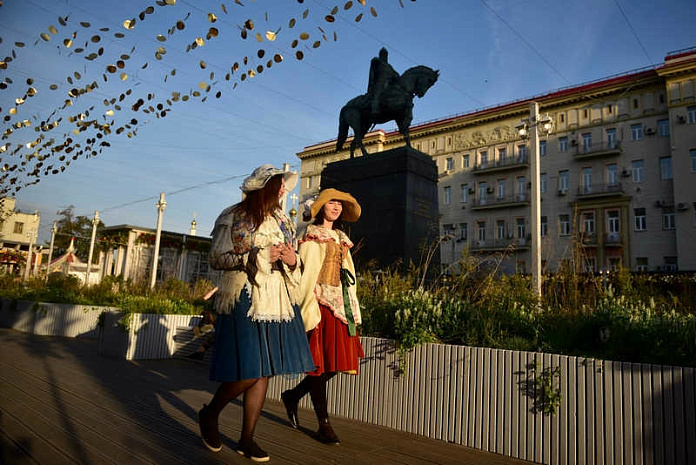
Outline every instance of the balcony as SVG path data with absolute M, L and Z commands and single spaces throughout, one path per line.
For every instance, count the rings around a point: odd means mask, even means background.
M 468 249 L 472 252 L 484 253 L 491 252 L 498 252 L 514 250 L 529 250 L 531 242 L 531 239 L 527 238 L 507 238 L 509 239 L 480 240 L 472 240 Z
M 593 199 L 606 197 L 623 196 L 625 193 L 622 185 L 619 181 L 614 183 L 604 184 L 595 184 L 579 187 L 577 190 L 577 199 L 580 200 Z
M 620 142 L 599 142 L 597 143 L 592 143 L 588 145 L 582 144 L 576 146 L 576 151 L 573 155 L 573 158 L 577 160 L 583 160 L 593 158 L 616 156 L 621 154 L 622 150 Z
M 604 244 L 605 248 L 608 247 L 623 247 L 623 239 L 621 233 L 617 232 L 608 232 L 610 233 L 605 233 L 603 238 L 604 240 Z
M 529 168 L 529 161 L 527 156 L 512 156 L 502 160 L 492 161 L 481 163 L 476 163 L 472 169 L 473 174 L 478 174 L 496 172 Z
M 503 208 L 530 206 L 530 202 L 531 194 L 527 193 L 523 194 L 512 194 L 500 197 L 492 194 L 482 198 L 480 197 L 473 199 L 472 210 L 478 210 Z

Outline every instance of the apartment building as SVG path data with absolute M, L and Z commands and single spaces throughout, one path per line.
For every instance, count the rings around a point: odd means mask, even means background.
M 634 71 L 465 114 L 411 127 L 412 146 L 434 158 L 439 170 L 438 190 L 441 234 L 452 238 L 440 248 L 443 268 L 456 263 L 465 252 L 499 260 L 506 271 L 528 273 L 531 268 L 531 177 L 530 162 L 536 151 L 518 129 L 530 116 L 530 102 L 539 103 L 539 113 L 554 123 L 553 131 L 539 140 L 539 184 L 541 195 L 541 269 L 550 273 L 569 263 L 579 271 L 601 271 L 621 266 L 640 271 L 696 271 L 696 102 L 693 95 L 696 82 L 696 48 L 669 53 L 661 66 Z M 334 153 L 334 140 L 307 147 L 297 155 L 301 161 L 300 198 L 307 199 L 319 190 L 322 168 L 330 162 L 349 157 L 348 152 Z M 398 132 L 373 131 L 363 140 L 371 154 L 404 144 Z

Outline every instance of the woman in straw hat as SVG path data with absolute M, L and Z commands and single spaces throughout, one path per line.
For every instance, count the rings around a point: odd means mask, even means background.
M 326 390 L 327 381 L 339 372 L 358 374 L 359 358 L 365 356 L 355 327 L 361 323 L 361 315 L 356 293 L 355 271 L 350 251 L 353 244 L 343 230 L 342 221 L 353 222 L 360 217 L 361 207 L 352 195 L 333 189 L 322 190 L 311 208 L 311 215 L 314 220 L 309 224 L 299 247 L 299 253 L 304 267 L 300 287 L 301 312 L 316 368 L 312 371 L 294 388 L 282 393 L 281 398 L 285 406 L 291 425 L 296 429 L 299 425 L 297 410 L 300 399 L 309 393 L 319 422 L 318 439 L 325 444 L 336 444 L 340 443 L 329 421 Z
M 217 313 L 215 332 L 215 348 L 211 362 L 210 379 L 221 382 L 213 398 L 199 413 L 199 424 L 204 445 L 213 452 L 219 451 L 222 445 L 218 428 L 218 417 L 223 408 L 240 394 L 244 394 L 242 431 L 236 452 L 257 462 L 269 461 L 268 454 L 255 443 L 253 434 L 265 399 L 269 376 L 304 372 L 315 369 L 298 307 L 291 299 L 299 285 L 300 270 L 294 248 L 295 240 L 293 223 L 280 208 L 280 199 L 286 190 L 291 191 L 297 183 L 297 174 L 279 170 L 270 165 L 264 165 L 254 170 L 241 187 L 244 197 L 241 202 L 224 210 L 215 221 L 209 264 L 215 269 L 224 270 L 215 299 L 215 309 Z

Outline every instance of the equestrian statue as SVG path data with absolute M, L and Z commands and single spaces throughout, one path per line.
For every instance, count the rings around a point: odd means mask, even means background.
M 353 158 L 356 146 L 360 148 L 364 156 L 369 155 L 362 142 L 363 136 L 378 124 L 394 120 L 406 143 L 410 148 L 409 127 L 413 118 L 412 112 L 414 95 L 422 98 L 430 87 L 435 84 L 439 76 L 439 71 L 423 66 L 417 66 L 410 68 L 400 76 L 388 62 L 388 51 L 382 47 L 378 57 L 371 59 L 368 88 L 367 94 L 360 95 L 347 102 L 340 112 L 339 121 L 339 130 L 336 147 L 336 151 L 341 151 L 348 136 L 349 127 L 353 129 L 354 136 L 350 146 L 350 157 Z

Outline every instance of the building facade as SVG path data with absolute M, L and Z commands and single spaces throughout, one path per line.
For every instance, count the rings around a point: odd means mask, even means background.
M 26 266 L 27 256 L 30 246 L 35 244 L 40 224 L 40 214 L 36 212 L 29 213 L 16 210 L 16 199 L 9 197 L 2 197 L 0 201 L 0 267 L 4 272 L 17 273 L 19 269 Z M 40 260 L 36 259 L 41 255 L 32 254 L 31 264 L 40 265 Z
M 156 230 L 152 229 L 127 225 L 100 228 L 98 242 L 102 267 L 101 275 L 121 276 L 126 279 L 138 282 L 148 282 L 151 278 Z M 165 231 L 161 232 L 156 281 L 161 282 L 171 279 L 176 279 L 192 284 L 201 279 L 207 279 L 216 284 L 221 273 L 211 268 L 208 261 L 208 257 L 212 241 L 211 237 L 200 237 L 196 235 L 194 224 L 192 224 L 192 235 Z
M 437 164 L 441 234 L 453 238 L 442 245 L 441 260 L 444 268 L 455 265 L 465 253 L 496 258 L 508 272 L 529 272 L 532 260 L 530 242 L 531 194 L 530 161 L 535 152 L 518 130 L 521 122 L 530 117 L 530 103 L 537 102 L 541 113 L 554 121 L 554 132 L 540 139 L 539 154 L 541 205 L 541 256 L 543 272 L 554 272 L 566 265 L 576 270 L 593 272 L 624 267 L 639 271 L 696 271 L 696 102 L 693 95 L 696 82 L 696 48 L 670 53 L 662 65 L 623 74 L 526 99 L 411 127 L 412 146 L 432 157 Z M 300 201 L 305 200 L 318 192 L 324 165 L 348 157 L 348 150 L 335 154 L 335 140 L 307 147 L 297 155 L 301 161 Z M 404 144 L 399 132 L 374 131 L 363 139 L 370 154 Z

